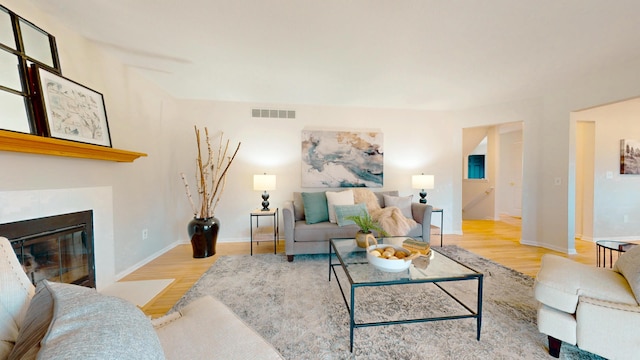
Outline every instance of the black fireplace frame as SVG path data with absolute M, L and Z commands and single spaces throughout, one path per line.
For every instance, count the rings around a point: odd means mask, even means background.
M 77 212 L 25 220 L 8 223 L 0 224 L 0 236 L 4 236 L 10 241 L 13 246 L 21 246 L 24 242 L 39 238 L 53 236 L 75 230 L 79 231 L 82 230 L 83 241 L 86 241 L 88 268 L 89 273 L 86 279 L 82 279 L 78 284 L 85 286 L 94 288 L 96 287 L 95 272 L 94 245 L 93 222 L 93 210 L 86 210 Z

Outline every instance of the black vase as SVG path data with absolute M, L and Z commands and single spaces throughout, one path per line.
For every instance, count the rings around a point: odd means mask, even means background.
M 216 245 L 219 229 L 219 220 L 213 216 L 209 218 L 193 218 L 188 225 L 188 233 L 190 237 L 193 250 L 193 258 L 205 258 L 216 254 Z

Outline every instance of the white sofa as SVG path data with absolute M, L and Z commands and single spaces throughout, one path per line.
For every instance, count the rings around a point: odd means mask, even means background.
M 538 310 L 538 328 L 541 333 L 548 335 L 549 343 L 549 353 L 555 357 L 559 357 L 562 342 L 573 344 L 586 351 L 611 359 L 637 359 L 640 353 L 640 245 L 620 256 L 613 269 L 599 268 L 578 263 L 566 258 L 548 254 L 543 256 L 540 270 L 535 280 L 534 295 L 540 304 Z
M 246 324 L 221 302 L 209 296 L 198 299 L 179 311 L 152 321 L 134 305 L 118 298 L 102 295 L 92 289 L 74 285 L 40 282 L 36 290 L 25 274 L 8 240 L 0 236 L 0 360 L 13 359 L 84 359 L 283 359 L 276 349 Z

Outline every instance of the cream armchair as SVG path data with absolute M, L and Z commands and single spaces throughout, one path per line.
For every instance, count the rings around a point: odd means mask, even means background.
M 638 302 L 640 291 L 640 245 L 623 254 L 616 263 L 613 269 L 599 268 L 578 263 L 566 258 L 548 254 L 543 256 L 540 270 L 535 281 L 534 296 L 540 302 L 537 319 L 539 332 L 548 335 L 550 355 L 559 358 L 562 342 L 573 344 L 586 351 L 611 359 L 637 359 L 640 352 L 640 309 Z

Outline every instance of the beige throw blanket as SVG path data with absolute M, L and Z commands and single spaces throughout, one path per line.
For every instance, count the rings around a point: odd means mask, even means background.
M 413 219 L 409 219 L 404 216 L 399 208 L 393 206 L 381 208 L 378 202 L 376 195 L 370 190 L 363 188 L 353 188 L 355 204 L 361 203 L 365 203 L 368 211 L 373 220 L 377 221 L 386 232 L 391 236 L 405 236 L 416 223 Z

